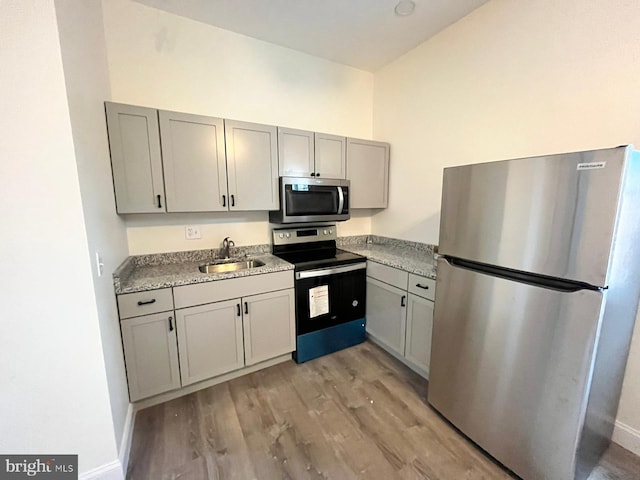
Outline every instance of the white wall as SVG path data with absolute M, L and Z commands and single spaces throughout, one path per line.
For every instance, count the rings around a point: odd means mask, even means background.
M 117 460 L 117 456 L 92 278 L 64 80 L 57 25 L 53 0 L 3 0 L 0 4 L 0 115 L 0 178 L 2 182 L 0 208 L 3 230 L 0 240 L 0 287 L 3 309 L 2 332 L 0 336 L 0 451 L 7 453 L 79 453 L 79 471 L 84 472 Z
M 158 10 L 129 0 L 103 0 L 104 18 L 112 96 L 114 101 L 192 113 L 298 128 L 363 138 L 371 138 L 372 124 L 373 74 L 344 66 Z M 125 218 L 128 228 L 130 253 L 147 253 L 171 250 L 188 250 L 216 246 L 225 236 L 232 235 L 238 245 L 269 242 L 268 214 L 264 213 L 217 215 L 164 215 L 162 220 L 150 215 Z M 185 241 L 184 226 L 189 224 L 202 224 L 202 241 Z M 344 230 L 369 233 L 370 221 L 357 220 L 344 226 Z
M 103 275 L 99 277 L 96 262 L 91 262 L 92 283 L 96 299 L 116 440 L 120 450 L 129 407 L 129 401 L 119 324 L 111 274 L 128 255 L 126 228 L 122 219 L 116 215 L 104 110 L 104 101 L 110 99 L 110 93 L 103 25 L 101 0 L 55 0 L 67 94 L 89 250 L 92 260 L 98 252 L 104 264 Z
M 372 217 L 372 233 L 437 244 L 443 166 L 612 146 L 630 143 L 640 144 L 640 4 L 626 0 L 578 1 L 533 0 L 526 2 L 493 0 L 377 73 L 374 79 L 374 136 L 391 142 L 390 207 Z M 618 429 L 616 438 L 631 448 L 634 441 L 640 454 L 640 361 L 640 322 L 637 322 L 618 418 L 629 429 L 625 440 Z

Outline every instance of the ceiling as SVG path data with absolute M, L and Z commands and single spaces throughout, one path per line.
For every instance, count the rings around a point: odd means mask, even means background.
M 403 17 L 395 15 L 394 8 L 399 0 L 133 0 L 142 4 L 238 33 L 368 71 L 374 71 L 397 58 L 468 14 L 489 0 L 414 0 L 416 6 L 413 14 Z

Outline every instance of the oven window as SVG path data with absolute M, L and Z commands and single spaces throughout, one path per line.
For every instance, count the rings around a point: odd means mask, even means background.
M 286 210 L 286 216 L 292 216 L 315 215 L 328 215 L 337 213 L 339 203 L 338 188 L 329 186 L 297 185 L 285 184 Z

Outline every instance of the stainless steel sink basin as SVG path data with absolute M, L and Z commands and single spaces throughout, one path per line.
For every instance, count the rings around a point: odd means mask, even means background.
M 218 261 L 201 265 L 199 267 L 200 272 L 205 273 L 217 273 L 230 272 L 260 267 L 265 265 L 265 263 L 259 260 L 253 260 L 255 259 L 236 261 L 232 260 L 226 260 Z

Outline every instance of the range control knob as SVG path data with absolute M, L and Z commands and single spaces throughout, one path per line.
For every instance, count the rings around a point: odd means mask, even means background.
M 328 233 L 329 232 L 325 229 L 323 232 L 324 235 L 327 235 Z
M 282 238 L 280 239 L 284 238 L 284 234 L 282 233 L 280 233 L 279 236 L 279 238 Z
M 286 233 L 286 238 L 290 238 L 291 236 L 291 234 L 290 233 Z
M 329 229 L 329 234 L 332 234 L 332 229 Z

